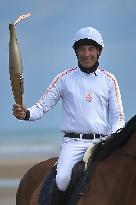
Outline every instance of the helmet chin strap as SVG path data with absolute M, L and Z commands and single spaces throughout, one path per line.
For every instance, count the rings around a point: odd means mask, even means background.
M 81 71 L 87 74 L 94 73 L 95 75 L 96 76 L 97 76 L 95 72 L 99 66 L 99 64 L 98 59 L 95 64 L 89 68 L 86 68 L 81 65 L 79 61 L 78 60 L 78 65 Z

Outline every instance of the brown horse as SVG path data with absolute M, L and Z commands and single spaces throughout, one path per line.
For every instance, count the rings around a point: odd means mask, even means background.
M 134 116 L 126 125 L 122 130 L 112 135 L 110 138 L 103 142 L 96 145 L 88 163 L 88 170 L 90 174 L 87 179 L 88 183 L 84 191 L 80 196 L 76 202 L 77 205 L 136 205 L 136 116 Z M 39 196 L 44 180 L 47 176 L 56 161 L 56 157 L 43 162 L 41 162 L 30 169 L 24 176 L 21 181 L 17 192 L 16 199 L 16 205 L 39 205 Z M 76 203 L 72 203 L 69 205 L 73 205 Z

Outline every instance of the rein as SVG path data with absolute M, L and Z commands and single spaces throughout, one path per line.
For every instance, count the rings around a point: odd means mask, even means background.
M 129 153 L 120 151 L 119 149 L 118 152 L 118 153 L 132 159 L 136 160 L 136 154 L 133 155 Z

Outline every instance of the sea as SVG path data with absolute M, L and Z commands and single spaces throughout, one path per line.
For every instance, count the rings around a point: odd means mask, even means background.
M 13 160 L 23 158 L 24 160 L 28 158 L 29 157 L 31 158 L 37 156 L 44 156 L 42 155 L 49 156 L 57 156 L 59 152 L 63 134 L 57 129 L 51 128 L 53 129 L 49 129 L 43 130 L 45 129 L 33 130 L 12 131 L 8 131 L 1 133 L 0 134 L 0 161 Z M 6 179 L 0 178 L 0 188 L 13 187 L 14 187 L 18 186 L 20 179 L 16 178 L 8 178 Z

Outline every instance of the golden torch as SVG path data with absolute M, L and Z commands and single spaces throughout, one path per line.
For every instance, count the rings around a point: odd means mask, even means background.
M 11 83 L 13 93 L 16 104 L 23 105 L 23 95 L 24 91 L 23 78 L 23 68 L 22 63 L 21 56 L 18 43 L 17 41 L 15 29 L 15 26 L 18 22 L 31 15 L 30 12 L 29 14 L 23 15 L 18 18 L 14 24 L 9 24 L 10 37 L 9 48 L 9 71 Z

